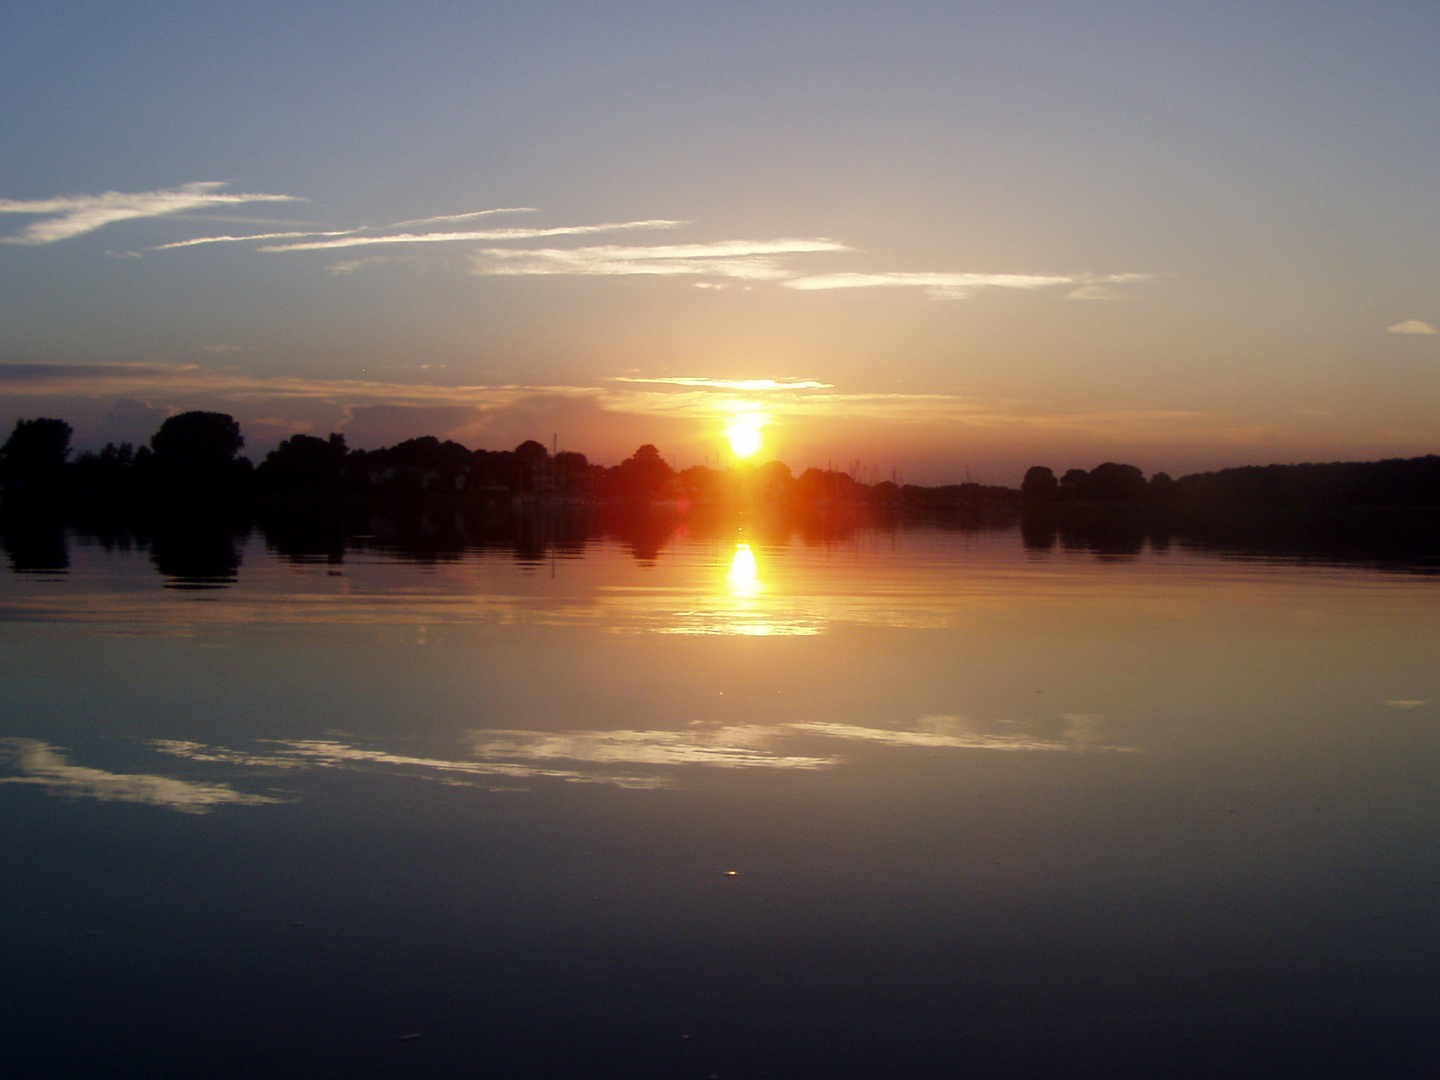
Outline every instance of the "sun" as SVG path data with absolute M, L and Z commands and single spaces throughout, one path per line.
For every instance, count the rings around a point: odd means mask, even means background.
M 735 415 L 725 428 L 724 434 L 736 459 L 747 460 L 759 453 L 763 446 L 763 429 L 770 423 L 770 417 L 764 413 L 748 412 Z

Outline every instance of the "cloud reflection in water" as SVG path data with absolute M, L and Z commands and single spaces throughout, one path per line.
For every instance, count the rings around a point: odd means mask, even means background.
M 9 760 L 20 775 L 0 777 L 0 783 L 27 784 L 41 787 L 55 795 L 111 802 L 127 802 L 163 807 L 190 814 L 202 814 L 219 805 L 262 805 L 283 802 L 280 798 L 242 793 L 223 783 L 202 783 L 155 775 L 118 773 L 70 764 L 59 749 L 38 740 L 23 738 L 0 739 L 0 760 Z
M 651 788 L 660 786 L 661 779 L 649 776 L 581 773 L 573 770 L 545 769 L 514 763 L 418 757 L 356 747 L 334 740 L 267 740 L 277 750 L 267 755 L 249 755 L 239 751 L 186 741 L 154 740 L 149 745 L 162 752 L 195 760 L 284 768 L 359 768 L 368 766 L 393 767 L 415 776 L 447 782 L 463 782 L 464 777 L 497 777 L 513 779 L 544 777 L 576 782 L 609 784 L 630 788 Z
M 550 733 L 527 731 L 485 731 L 475 734 L 475 750 L 483 758 L 559 759 L 600 763 L 623 763 L 668 766 L 693 765 L 729 768 L 820 769 L 839 763 L 840 758 L 780 754 L 769 747 L 784 731 L 784 727 L 745 725 L 705 730 L 627 730 Z
M 265 752 L 251 752 L 186 740 L 152 740 L 147 744 L 156 752 L 193 761 L 248 770 L 381 769 L 447 784 L 468 785 L 487 780 L 549 779 L 641 789 L 665 788 L 673 782 L 662 770 L 691 766 L 726 769 L 820 770 L 845 763 L 837 754 L 793 752 L 796 740 L 872 743 L 897 748 L 1070 752 L 1091 750 L 1136 751 L 1104 740 L 1098 716 L 1066 713 L 1064 730 L 1048 736 L 1031 726 L 1000 722 L 984 725 L 955 716 L 926 716 L 909 728 L 881 728 L 838 722 L 810 721 L 677 729 L 547 732 L 515 730 L 483 730 L 470 734 L 474 758 L 432 758 L 354 746 L 336 739 L 263 740 Z M 242 793 L 224 782 L 198 782 L 157 775 L 117 773 L 71 764 L 59 749 L 33 738 L 0 738 L 0 762 L 10 762 L 17 775 L 0 777 L 0 783 L 36 785 L 58 795 L 147 804 L 199 815 L 219 805 L 265 805 L 288 801 L 275 796 Z M 602 766 L 602 771 L 556 767 L 539 761 Z M 610 770 L 620 765 L 636 767 L 623 773 Z
M 1137 748 L 1109 745 L 1105 743 L 1099 729 L 1100 718 L 1089 714 L 1065 714 L 1065 729 L 1057 736 L 1048 738 L 1033 731 L 1013 730 L 1017 725 L 1005 723 L 1000 731 L 986 731 L 976 722 L 957 716 L 927 716 L 920 718 L 913 730 L 876 728 L 848 724 L 815 721 L 786 724 L 792 730 L 835 739 L 881 743 L 887 745 L 932 748 L 1075 752 L 1090 749 L 1135 752 Z

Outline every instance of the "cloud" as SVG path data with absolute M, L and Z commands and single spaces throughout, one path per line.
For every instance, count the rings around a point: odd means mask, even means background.
M 1419 320 L 1406 320 L 1388 327 L 1386 332 L 1409 335 L 1432 335 L 1437 333 L 1436 328 L 1429 323 Z
M 888 729 L 819 721 L 799 722 L 786 725 L 791 730 L 834 739 L 873 742 L 894 746 L 920 747 L 934 749 L 981 749 L 1015 751 L 1048 751 L 1073 752 L 1094 749 L 1134 752 L 1136 748 L 1106 745 L 1100 732 L 1102 718 L 1091 714 L 1065 714 L 1065 729 L 1057 735 L 1047 736 L 1024 728 L 1034 726 L 994 720 L 988 726 L 1000 729 L 988 731 L 979 723 L 962 717 L 933 715 L 920 717 L 913 729 Z
M 510 779 L 549 778 L 572 782 L 609 784 L 627 788 L 647 789 L 663 786 L 658 778 L 645 776 L 585 773 L 567 769 L 542 768 L 516 763 L 417 757 L 355 747 L 336 740 L 261 740 L 278 749 L 268 754 L 255 754 L 183 740 L 154 740 L 149 745 L 161 752 L 194 760 L 254 767 L 291 769 L 388 767 L 398 769 L 418 778 L 451 783 L 464 783 L 468 777 L 498 777 Z
M 1032 290 L 1067 285 L 1079 286 L 1065 297 L 1080 300 L 1117 299 L 1119 295 L 1105 286 L 1153 280 L 1156 275 L 1143 273 L 1052 275 L 931 272 L 884 272 L 876 273 L 840 272 L 829 274 L 799 277 L 783 282 L 786 287 L 803 291 L 888 287 L 920 288 L 928 298 L 940 300 L 965 300 L 979 290 L 989 288 Z
M 742 725 L 709 730 L 632 730 L 550 733 L 527 731 L 483 731 L 476 734 L 473 747 L 482 758 L 519 758 L 523 760 L 545 760 L 556 759 L 604 764 L 634 764 L 658 766 L 698 765 L 725 768 L 822 769 L 838 763 L 838 758 L 780 754 L 769 748 L 779 732 L 774 728 L 757 725 Z
M 0 213 L 54 215 L 26 227 L 18 235 L 3 238 L 3 242 L 28 245 L 43 245 L 85 234 L 112 223 L 126 220 L 166 216 L 201 207 L 256 202 L 297 201 L 295 196 L 254 193 L 226 193 L 218 190 L 226 185 L 220 182 L 196 182 L 178 188 L 136 193 L 108 192 L 97 195 L 60 196 L 39 200 L 0 200 Z
M 602 246 L 573 249 L 484 249 L 474 263 L 474 273 L 485 275 L 595 275 L 618 276 L 647 275 L 696 275 L 730 277 L 752 280 L 781 280 L 793 274 L 779 260 L 780 256 L 852 250 L 844 244 L 827 238 L 787 239 L 767 241 L 731 240 L 706 243 L 646 246 Z
M 345 236 L 339 239 L 280 245 L 263 246 L 259 250 L 272 253 L 336 249 L 384 244 L 407 243 L 426 243 L 487 240 L 519 240 L 620 231 L 675 228 L 689 223 L 685 221 L 662 219 L 648 219 L 626 222 L 544 228 L 514 228 L 461 232 L 409 233 L 372 236 Z
M 557 778 L 573 782 L 614 784 L 621 787 L 648 788 L 659 786 L 655 778 L 612 774 L 588 774 L 570 770 L 542 769 L 513 763 L 425 758 L 364 749 L 329 740 L 283 740 L 278 743 L 288 752 L 323 766 L 339 766 L 368 764 L 394 766 L 437 772 L 518 778 L 537 777 Z
M 199 237 L 151 247 L 151 251 L 162 251 L 220 243 L 237 243 L 279 239 L 326 238 L 354 236 L 359 233 L 452 221 L 463 221 L 496 214 L 528 212 L 534 212 L 534 208 L 498 208 L 398 222 L 385 226 L 370 227 L 366 226 L 340 230 L 320 231 L 290 231 L 237 235 L 223 235 Z M 387 238 L 380 237 L 360 242 L 387 242 Z
M 230 764 L 251 768 L 272 768 L 289 769 L 304 768 L 306 763 L 302 758 L 271 754 L 252 754 L 221 747 L 215 747 L 189 740 L 170 740 L 159 739 L 147 741 L 152 749 L 167 754 L 201 762 Z
M 163 251 L 219 243 L 233 243 L 262 240 L 289 238 L 346 236 L 355 233 L 356 229 L 329 231 L 298 231 L 240 235 L 225 235 L 201 237 L 159 245 L 151 248 L 152 251 Z
M 984 288 L 1036 289 L 1074 283 L 1077 279 L 1071 276 L 1006 274 L 897 272 L 877 273 L 843 272 L 797 278 L 784 282 L 785 287 L 804 291 L 884 287 L 919 287 L 932 299 L 963 299 Z
M 8 759 L 20 775 L 0 778 L 0 782 L 39 786 L 56 795 L 110 802 L 125 802 L 164 807 L 185 813 L 202 814 L 219 805 L 260 805 L 280 803 L 281 799 L 238 792 L 226 784 L 192 782 L 157 775 L 116 773 L 70 764 L 58 749 L 38 740 L 22 738 L 0 739 L 0 759 Z
M 533 207 L 516 207 L 512 208 L 500 208 L 429 217 L 392 223 L 388 228 L 398 228 L 457 221 L 472 220 L 476 218 L 499 214 L 516 213 L 533 213 L 538 211 Z
M 832 384 L 811 380 L 789 379 L 779 380 L 767 379 L 731 380 L 695 377 L 661 377 L 649 378 L 617 376 L 608 380 L 614 382 L 666 385 L 746 391 L 824 389 L 832 388 Z
M 325 269 L 333 275 L 348 276 L 366 268 L 395 263 L 404 263 L 423 270 L 425 266 L 424 260 L 417 256 L 404 256 L 372 255 L 328 264 Z
M 1108 300 L 1119 299 L 1121 294 L 1103 285 L 1089 284 L 1080 287 L 1065 294 L 1063 299 L 1078 300 Z
M 931 730 L 903 730 L 881 729 L 839 723 L 805 722 L 790 725 L 794 730 L 835 739 L 876 742 L 896 746 L 908 746 L 932 748 L 947 748 L 1062 751 L 1075 749 L 1071 743 L 1022 736 L 1000 735 L 970 730 L 955 717 L 922 717 L 922 726 L 929 720 Z M 941 725 L 934 721 L 947 721 Z

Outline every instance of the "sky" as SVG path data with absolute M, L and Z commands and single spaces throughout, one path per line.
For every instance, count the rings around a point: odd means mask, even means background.
M 1012 485 L 1037 462 L 1061 471 L 1114 459 L 1176 474 L 1236 464 L 1410 456 L 1440 451 L 1440 6 L 1432 3 L 724 3 L 35 4 L 7 14 L 0 63 L 0 429 L 42 414 L 69 420 L 79 448 L 146 439 L 167 415 L 199 407 L 234 414 L 255 460 L 289 434 L 339 432 L 366 449 L 429 433 L 496 450 L 533 438 L 611 465 L 650 441 L 675 465 L 725 464 L 736 416 L 764 435 L 764 457 L 936 484 L 969 477 Z

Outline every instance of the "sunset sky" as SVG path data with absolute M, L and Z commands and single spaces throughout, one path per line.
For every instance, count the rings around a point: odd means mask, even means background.
M 1245 3 L 343 4 L 31 4 L 8 13 L 0 56 L 0 426 L 43 414 L 71 420 L 79 447 L 146 439 L 165 415 L 191 407 L 225 410 L 240 419 L 253 458 L 290 433 L 340 431 L 365 448 L 428 432 L 494 450 L 536 437 L 611 465 L 650 441 L 675 465 L 721 461 L 737 414 L 791 467 L 858 463 L 925 484 L 972 476 L 1012 485 L 1033 462 L 1063 469 L 1113 459 L 1175 474 L 1238 463 L 1411 456 L 1440 450 L 1440 4 Z

